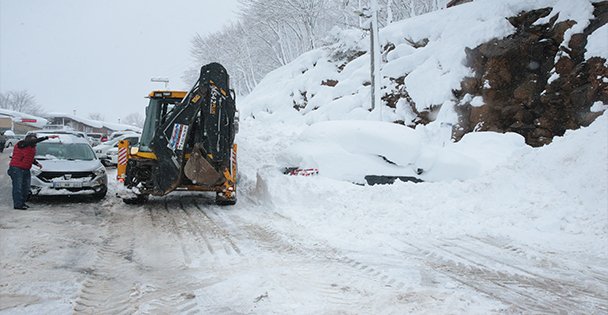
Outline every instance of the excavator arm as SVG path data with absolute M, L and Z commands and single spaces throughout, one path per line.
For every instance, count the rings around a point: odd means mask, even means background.
M 235 135 L 235 117 L 236 109 L 234 97 L 231 93 L 227 71 L 223 66 L 217 63 L 212 63 L 202 67 L 199 79 L 195 85 L 182 101 L 175 107 L 162 124 L 158 126 L 150 145 L 151 149 L 156 156 L 158 163 L 153 178 L 158 194 L 164 195 L 178 188 L 186 179 L 195 184 L 212 187 L 222 185 L 227 181 L 226 170 L 232 170 L 231 160 L 235 149 L 234 141 Z

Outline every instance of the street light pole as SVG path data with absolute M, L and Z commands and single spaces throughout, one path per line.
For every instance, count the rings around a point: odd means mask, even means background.
M 372 112 L 378 108 L 380 119 L 382 122 L 383 118 L 382 106 L 380 96 L 380 46 L 379 41 L 378 18 L 378 0 L 371 0 L 370 36 L 370 56 L 371 92 Z
M 151 78 L 151 82 L 156 82 L 165 83 L 165 91 L 168 87 L 169 79 L 167 78 Z

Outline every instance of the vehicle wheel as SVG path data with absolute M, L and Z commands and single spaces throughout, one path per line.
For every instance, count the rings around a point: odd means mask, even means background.
M 102 199 L 106 196 L 107 192 L 107 187 L 104 186 L 100 191 L 94 193 L 93 196 L 96 199 Z
M 149 196 L 150 195 L 144 194 L 140 194 L 142 195 L 137 195 L 136 197 L 130 198 L 123 198 L 123 202 L 126 204 L 132 205 L 136 204 L 140 204 L 144 203 L 148 200 Z
M 110 163 L 106 160 L 105 159 L 101 159 L 100 161 L 102 164 L 103 165 L 106 167 L 108 167 Z
M 227 198 L 221 193 L 217 193 L 216 197 L 215 202 L 217 205 L 224 206 L 235 205 L 237 201 L 236 194 L 237 193 L 234 194 L 232 198 Z

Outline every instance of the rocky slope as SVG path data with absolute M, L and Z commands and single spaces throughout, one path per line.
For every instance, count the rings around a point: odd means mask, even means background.
M 475 130 L 506 131 L 519 133 L 525 137 L 528 144 L 538 146 L 549 143 L 554 136 L 562 136 L 567 129 L 576 129 L 582 126 L 587 126 L 602 112 L 590 110 L 595 102 L 608 103 L 608 71 L 606 59 L 598 57 L 584 58 L 589 35 L 608 22 L 608 1 L 594 3 L 594 19 L 582 32 L 572 35 L 567 47 L 561 46 L 566 31 L 577 23 L 571 20 L 556 22 L 557 16 L 554 16 L 544 23 L 539 21 L 551 14 L 552 8 L 545 8 L 522 13 L 507 20 L 517 29 L 516 33 L 503 39 L 496 39 L 472 49 L 467 50 L 467 65 L 474 69 L 475 75 L 467 78 L 462 82 L 460 90 L 454 91 L 459 100 L 458 112 L 460 120 L 455 129 L 455 138 L 459 139 L 464 134 Z M 478 107 L 470 103 L 476 97 L 482 97 L 483 105 Z

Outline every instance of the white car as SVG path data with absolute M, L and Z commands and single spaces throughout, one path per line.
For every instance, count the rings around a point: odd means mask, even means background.
M 73 135 L 60 134 L 58 138 L 44 141 L 37 144 L 36 158 L 43 168 L 33 167 L 31 171 L 31 188 L 33 195 L 47 195 L 68 194 L 86 192 L 91 193 L 96 198 L 103 198 L 107 192 L 107 177 L 106 170 L 94 153 L 91 147 L 86 140 Z
M 119 141 L 124 140 L 129 141 L 131 145 L 135 145 L 139 143 L 140 134 L 134 133 L 130 133 L 121 136 L 109 141 L 103 143 L 92 148 L 93 149 L 97 157 L 101 160 L 104 165 L 110 165 L 110 159 L 108 156 L 108 150 L 113 148 L 117 148 Z
M 108 165 L 117 165 L 118 163 L 118 148 L 112 148 L 107 151 L 107 161 Z
M 5 135 L 6 138 L 5 147 L 8 148 L 12 147 L 19 141 L 24 138 L 22 136 L 16 135 L 12 134 L 14 135 Z
M 114 131 L 116 132 L 112 132 L 108 138 L 108 141 L 112 141 L 124 135 L 131 134 L 140 134 L 139 132 L 131 131 Z

